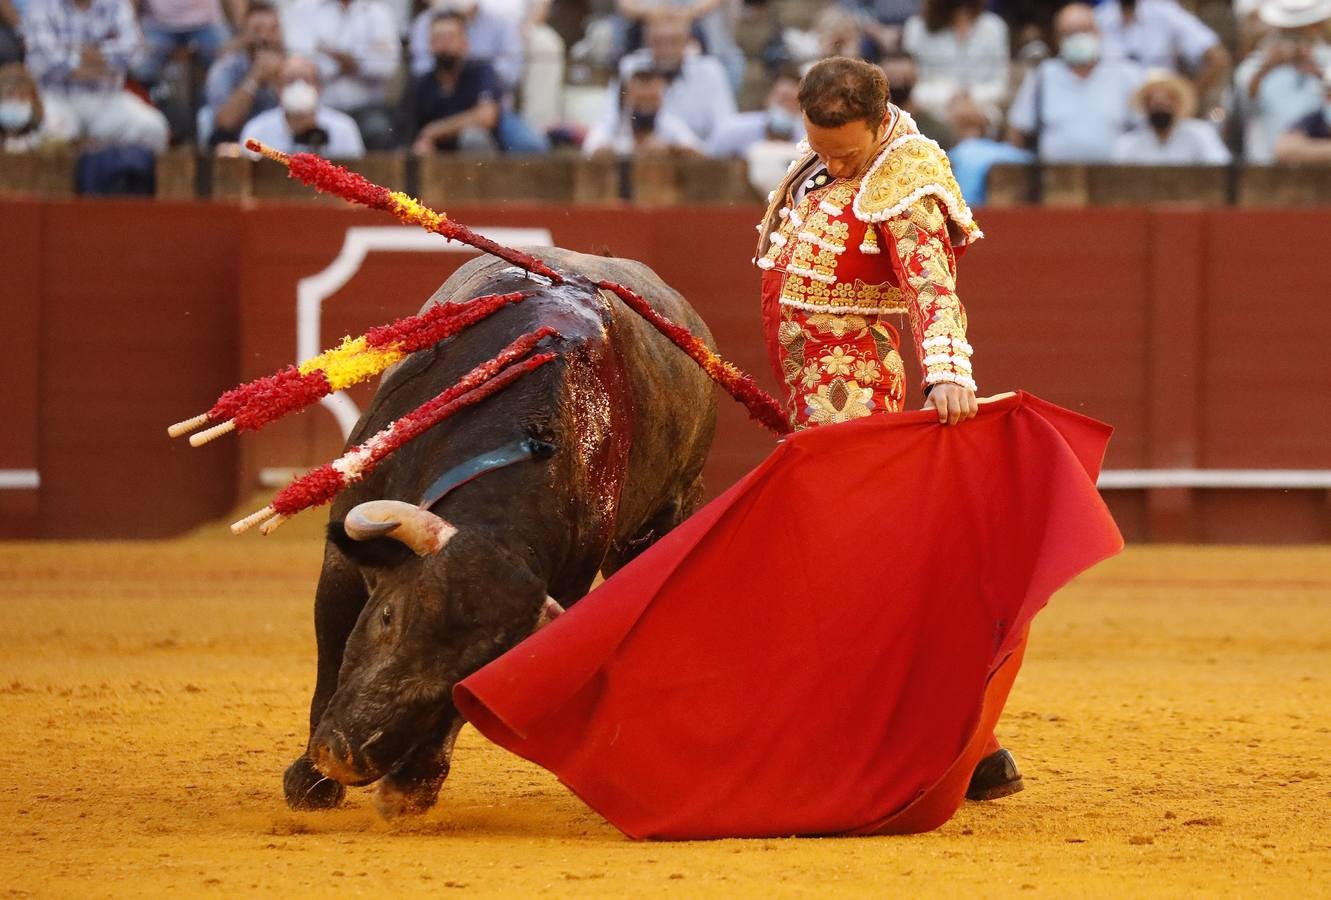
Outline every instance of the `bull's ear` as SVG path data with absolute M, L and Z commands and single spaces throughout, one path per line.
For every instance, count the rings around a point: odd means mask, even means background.
M 389 568 L 399 565 L 415 556 L 411 549 L 399 541 L 388 537 L 382 537 L 365 540 L 355 540 L 348 535 L 342 521 L 330 521 L 327 527 L 327 538 L 350 560 L 364 566 L 376 568 Z

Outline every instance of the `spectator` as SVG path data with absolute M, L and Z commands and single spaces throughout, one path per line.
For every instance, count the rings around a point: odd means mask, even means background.
M 47 115 L 36 84 L 19 62 L 0 65 L 0 149 L 7 153 L 29 152 L 68 142 L 73 135 L 73 123 L 60 121 Z
M 986 10 L 984 0 L 924 0 L 922 13 L 907 20 L 902 37 L 902 48 L 915 56 L 919 66 L 919 77 L 913 96 L 918 106 L 942 117 L 954 97 L 965 94 L 989 109 L 995 119 L 1008 94 L 1009 72 L 1008 26 L 997 15 Z
M 525 63 L 517 89 L 521 103 L 519 111 L 523 119 L 539 132 L 543 132 L 563 119 L 563 101 L 565 42 L 558 32 L 547 23 L 550 0 L 482 0 L 481 10 L 509 21 L 520 33 Z
M 431 23 L 437 14 L 443 12 L 454 13 L 462 17 L 465 24 L 470 53 L 474 58 L 488 62 L 498 76 L 503 94 L 511 93 L 521 82 L 524 65 L 524 52 L 520 29 L 516 23 L 481 8 L 477 0 L 433 0 L 429 8 L 417 15 L 412 26 L 410 44 L 412 74 L 419 76 L 433 71 L 435 67 L 434 53 L 431 49 Z
M 803 118 L 798 99 L 800 76 L 795 70 L 786 70 L 777 75 L 767 95 L 765 109 L 734 114 L 713 133 L 707 143 L 707 154 L 712 157 L 733 157 L 744 156 L 750 146 L 762 141 L 797 142 L 805 137 Z
M 1230 58 L 1215 32 L 1174 0 L 1105 0 L 1095 10 L 1103 41 L 1105 56 L 1123 56 L 1145 67 L 1166 69 L 1189 74 L 1194 80 L 1198 96 L 1206 97 L 1221 83 L 1230 64 Z
M 627 77 L 618 106 L 620 111 L 613 123 L 602 121 L 590 130 L 583 144 L 583 153 L 588 156 L 607 154 L 623 157 L 669 153 L 700 154 L 703 144 L 682 119 L 668 109 L 666 79 L 654 70 L 645 69 L 634 72 Z
M 40 86 L 46 113 L 76 123 L 77 134 L 105 144 L 142 146 L 158 153 L 166 148 L 170 130 L 163 114 L 124 88 L 126 73 L 142 42 L 130 0 L 30 0 L 25 15 L 26 65 Z
M 1132 61 L 1102 58 L 1098 29 L 1093 8 L 1081 2 L 1064 6 L 1054 21 L 1059 56 L 1044 61 L 1026 75 L 1009 111 L 1009 141 L 1020 147 L 1033 146 L 1039 158 L 1052 162 L 1109 162 L 1115 140 L 1136 122 L 1130 101 L 1142 78 L 1142 70 Z
M 192 49 L 204 67 L 210 66 L 231 36 L 220 0 L 142 0 L 142 26 L 146 45 L 145 50 L 134 69 L 135 78 L 146 85 L 155 85 L 161 77 L 164 66 L 174 52 L 182 48 Z
M 1135 95 L 1135 103 L 1147 121 L 1115 141 L 1113 161 L 1120 164 L 1157 165 L 1227 165 L 1232 158 L 1215 127 L 1194 117 L 1197 105 L 1196 92 L 1191 82 L 1172 71 L 1160 69 L 1150 73 Z
M 1279 163 L 1301 165 L 1305 164 L 1324 165 L 1331 164 L 1331 67 L 1323 72 L 1323 106 L 1299 120 L 1283 135 L 1277 140 L 1274 151 L 1275 159 Z
M 957 96 L 949 108 L 949 126 L 958 139 L 948 151 L 953 173 L 968 205 L 983 205 L 987 199 L 987 175 L 995 164 L 1029 164 L 1035 160 L 1031 152 L 994 139 L 995 128 L 988 112 L 968 96 Z
M 396 144 L 396 123 L 387 102 L 387 83 L 396 74 L 400 57 L 399 27 L 392 9 L 382 0 L 298 0 L 290 9 L 285 22 L 288 50 L 309 57 L 317 64 L 324 85 L 323 98 L 328 106 L 352 115 L 368 147 L 378 150 L 387 149 Z
M 840 5 L 856 13 L 865 31 L 880 48 L 880 52 L 900 48 L 903 27 L 906 21 L 920 12 L 922 4 L 921 0 L 840 0 Z
M 895 106 L 911 115 L 920 131 L 947 149 L 955 142 L 952 130 L 945 120 L 935 115 L 927 109 L 920 108 L 916 101 L 916 89 L 918 78 L 918 67 L 915 59 L 908 51 L 891 51 L 880 60 L 879 66 L 887 77 L 890 91 L 890 100 Z
M 498 76 L 489 63 L 469 57 L 466 21 L 459 12 L 436 13 L 431 25 L 429 39 L 435 63 L 435 70 L 419 77 L 411 91 L 409 117 L 414 129 L 413 151 L 420 156 L 442 150 L 492 154 L 496 149 L 495 130 L 499 122 L 501 88 Z
M 1324 36 L 1327 20 L 1331 18 L 1331 0 L 1265 0 L 1258 11 L 1262 21 L 1274 29 L 1239 66 L 1235 78 L 1246 115 L 1245 156 L 1249 163 L 1268 164 L 1273 162 L 1276 140 L 1301 119 L 1320 109 L 1323 102 L 1322 73 L 1331 63 L 1331 48 Z
M 22 8 L 15 0 L 0 0 L 0 65 L 23 60 L 22 23 Z
M 448 13 L 460 16 L 465 26 L 470 58 L 484 62 L 491 66 L 498 79 L 499 122 L 495 132 L 500 148 L 509 152 L 537 153 L 549 150 L 549 142 L 512 109 L 515 89 L 522 82 L 524 67 L 524 52 L 520 28 L 514 21 L 482 9 L 476 0 L 435 0 L 433 9 L 419 14 L 412 27 L 411 47 L 413 75 L 421 76 L 435 71 L 434 58 L 429 46 L 431 22 L 438 13 Z
M 620 62 L 619 73 L 621 82 L 636 71 L 653 70 L 663 75 L 667 84 L 663 110 L 682 120 L 694 135 L 705 140 L 736 112 L 734 95 L 722 65 L 712 57 L 688 52 L 689 38 L 689 21 L 678 13 L 660 13 L 646 24 L 646 47 L 624 57 Z
M 632 25 L 632 30 L 643 29 L 650 20 L 663 13 L 673 12 L 682 16 L 691 24 L 691 30 L 700 36 L 703 52 L 719 61 L 726 72 L 732 91 L 738 91 L 743 81 L 745 62 L 743 53 L 736 43 L 733 30 L 737 4 L 734 0 L 616 0 L 617 11 L 622 18 Z M 627 37 L 624 44 L 627 49 L 637 50 L 639 42 Z
M 264 0 L 252 0 L 242 21 L 237 47 L 216 60 L 208 72 L 204 89 L 204 108 L 201 112 L 198 131 L 201 143 L 235 142 L 244 123 L 260 113 L 277 107 L 284 53 L 280 18 L 275 7 Z
M 279 107 L 262 112 L 246 123 L 242 130 L 242 143 L 252 138 L 287 153 L 309 151 L 333 158 L 358 158 L 365 155 L 365 146 L 355 120 L 347 114 L 323 104 L 320 87 L 320 67 L 311 59 L 293 54 L 284 61 L 280 77 Z

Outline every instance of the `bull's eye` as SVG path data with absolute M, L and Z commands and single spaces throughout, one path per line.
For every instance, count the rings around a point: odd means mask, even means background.
M 391 606 L 385 605 L 381 612 L 381 622 L 384 627 L 391 625 L 392 619 L 392 611 Z

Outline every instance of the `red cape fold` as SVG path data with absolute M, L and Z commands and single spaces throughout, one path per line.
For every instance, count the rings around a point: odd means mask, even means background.
M 547 627 L 455 687 L 457 708 L 490 740 L 545 767 L 630 837 L 685 839 L 863 832 L 889 820 L 937 785 L 976 743 L 987 682 L 1009 656 L 1016 666 L 1028 623 L 1054 592 L 1082 570 L 1122 549 L 1122 539 L 1095 486 L 1110 427 L 1022 393 L 981 407 L 978 418 L 959 427 L 941 427 L 933 411 L 880 415 L 791 434 L 763 463 Z M 912 831 L 941 825 L 937 816 Z

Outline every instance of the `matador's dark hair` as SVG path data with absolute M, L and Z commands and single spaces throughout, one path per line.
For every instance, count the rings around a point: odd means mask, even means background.
M 886 77 L 879 67 L 865 61 L 842 57 L 834 57 L 818 61 L 805 75 L 799 90 L 799 104 L 810 122 L 820 127 L 838 127 L 854 121 L 863 121 L 871 128 L 876 128 L 886 116 L 889 97 L 889 89 Z

